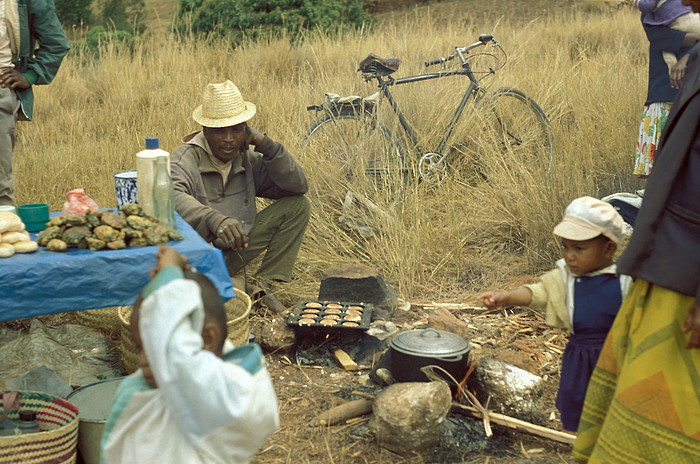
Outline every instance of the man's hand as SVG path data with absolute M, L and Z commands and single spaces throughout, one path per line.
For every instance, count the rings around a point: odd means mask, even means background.
M 264 134 L 263 134 L 254 128 L 248 125 L 246 133 L 246 144 L 256 146 L 262 143 L 264 139 Z
M 219 226 L 216 232 L 218 238 L 222 240 L 227 245 L 236 251 L 240 251 L 244 248 L 248 246 L 248 238 L 243 229 L 241 222 L 233 218 L 226 218 Z
M 685 347 L 687 349 L 696 348 L 700 348 L 700 306 L 694 301 L 688 309 L 688 314 L 686 318 L 683 333 L 690 333 L 690 337 L 688 342 Z
M 0 85 L 4 88 L 8 87 L 13 90 L 24 90 L 30 88 L 30 84 L 24 75 L 15 69 L 9 69 L 11 70 L 6 70 L 0 73 Z
M 186 257 L 182 255 L 174 249 L 167 246 L 161 246 L 158 250 L 156 256 L 157 260 L 157 264 L 150 270 L 149 275 L 152 278 L 156 276 L 160 270 L 170 265 L 175 265 L 179 267 L 184 271 L 191 269 Z

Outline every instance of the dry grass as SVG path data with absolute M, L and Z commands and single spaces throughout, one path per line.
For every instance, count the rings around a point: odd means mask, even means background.
M 393 283 L 402 298 L 417 300 L 465 300 L 486 287 L 506 285 L 520 274 L 535 274 L 551 266 L 560 251 L 550 231 L 568 202 L 583 194 L 597 196 L 638 187 L 630 174 L 638 121 L 645 92 L 647 43 L 634 11 L 620 8 L 602 15 L 568 8 L 525 17 L 502 17 L 503 12 L 478 17 L 465 12 L 444 20 L 446 8 L 471 2 L 441 3 L 441 16 L 421 7 L 388 16 L 374 32 L 359 32 L 339 40 L 317 35 L 295 45 L 284 39 L 236 48 L 223 41 L 175 41 L 158 33 L 142 39 L 133 54 L 107 46 L 100 61 L 92 62 L 72 51 L 52 85 L 36 89 L 35 122 L 19 124 L 15 161 L 17 203 L 48 202 L 54 211 L 61 208 L 66 191 L 81 186 L 103 207 L 115 206 L 113 173 L 135 168 L 134 157 L 146 136 L 160 136 L 163 149 L 174 150 L 183 135 L 199 129 L 190 116 L 206 83 L 232 79 L 248 99 L 258 104 L 258 114 L 250 123 L 285 144 L 296 155 L 309 174 L 314 214 L 297 265 L 296 280 L 286 287 L 289 300 L 316 293 L 321 273 L 332 264 L 355 260 L 375 267 Z M 305 106 L 320 103 L 324 93 L 368 95 L 376 90 L 356 73 L 357 63 L 370 52 L 402 59 L 399 75 L 421 73 L 423 60 L 446 55 L 456 45 L 463 46 L 485 32 L 493 33 L 509 55 L 508 65 L 488 84 L 491 89 L 503 85 L 519 88 L 540 103 L 552 123 L 558 149 L 550 182 L 523 169 L 514 181 L 511 171 L 492 171 L 489 183 L 454 176 L 437 188 L 411 185 L 394 221 L 386 221 L 381 235 L 366 239 L 342 231 L 337 224 L 342 196 L 328 189 L 318 168 L 323 162 L 302 148 L 305 130 L 314 118 Z M 396 96 L 427 147 L 437 139 L 452 113 L 463 81 L 447 79 L 397 88 Z M 468 133 L 468 126 L 461 126 L 455 140 Z

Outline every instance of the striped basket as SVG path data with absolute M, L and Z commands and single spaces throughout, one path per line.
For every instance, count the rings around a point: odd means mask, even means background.
M 7 464 L 42 464 L 49 463 L 53 464 L 76 463 L 77 451 L 79 416 L 78 407 L 68 401 L 53 395 L 41 392 L 27 391 L 19 391 L 19 398 L 20 409 L 34 411 L 41 433 L 0 437 L 0 463 Z M 12 420 L 17 420 L 19 416 L 19 410 L 10 410 L 7 417 Z M 3 402 L 0 396 L 0 410 L 3 409 Z
M 75 313 L 77 319 L 80 324 L 88 327 L 109 332 L 119 331 L 121 326 L 118 312 L 120 307 L 116 306 L 114 307 L 110 307 L 88 310 L 78 311 Z

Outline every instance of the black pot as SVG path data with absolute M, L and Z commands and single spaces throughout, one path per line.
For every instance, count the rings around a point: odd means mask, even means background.
M 398 333 L 390 340 L 390 353 L 389 368 L 395 380 L 401 382 L 424 381 L 429 380 L 420 369 L 429 365 L 436 365 L 444 369 L 459 383 L 467 373 L 470 347 L 469 342 L 462 337 L 450 332 L 429 328 L 404 331 Z M 448 382 L 453 390 L 457 388 L 447 376 L 442 375 Z M 440 374 L 439 369 L 435 373 Z

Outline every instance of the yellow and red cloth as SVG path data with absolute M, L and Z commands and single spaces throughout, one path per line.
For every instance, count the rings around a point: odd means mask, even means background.
M 690 334 L 682 334 L 686 315 L 694 298 L 637 279 L 625 300 L 607 338 L 596 367 L 591 377 L 573 452 L 574 456 L 592 463 L 675 463 L 700 462 L 700 349 L 685 349 Z

